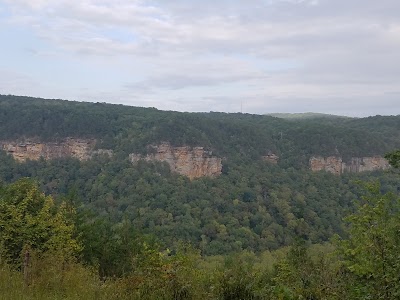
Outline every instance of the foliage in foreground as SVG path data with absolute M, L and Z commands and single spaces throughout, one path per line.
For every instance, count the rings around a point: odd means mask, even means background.
M 52 252 L 57 252 L 65 257 L 69 257 L 80 251 L 80 244 L 73 238 L 74 230 L 74 226 L 69 217 L 75 212 L 64 203 L 58 206 L 54 202 L 51 196 L 45 196 L 34 182 L 28 179 L 22 179 L 13 184 L 5 186 L 0 186 L 0 238 L 3 254 L 7 261 L 16 264 L 21 264 L 21 254 L 32 249 L 39 253 Z
M 85 226 L 73 226 L 78 220 L 71 212 L 65 213 L 64 206 L 50 205 L 51 209 L 47 209 L 46 203 L 54 203 L 39 191 L 33 182 L 24 179 L 0 189 L 1 225 L 0 297 L 6 299 L 399 299 L 400 265 L 399 198 L 392 194 L 380 194 L 378 185 L 367 186 L 369 193 L 362 199 L 359 209 L 347 219 L 349 223 L 348 239 L 337 241 L 337 250 L 331 245 L 309 245 L 303 241 L 297 241 L 290 248 L 272 252 L 266 251 L 258 255 L 251 252 L 244 252 L 226 257 L 202 257 L 198 251 L 187 245 L 181 243 L 177 251 L 162 250 L 155 244 L 149 244 L 143 239 L 126 235 L 124 244 L 133 245 L 132 241 L 136 241 L 138 245 L 130 252 L 121 251 L 114 259 L 127 266 L 122 272 L 117 267 L 115 272 L 106 271 L 108 267 L 113 268 L 119 264 L 103 264 L 103 272 L 98 262 L 111 253 L 98 253 L 99 247 L 91 244 L 91 240 L 81 242 L 86 247 L 93 247 L 91 251 L 86 250 L 86 256 L 78 251 L 66 251 L 60 247 L 42 247 L 52 240 L 63 241 L 64 245 L 79 244 L 74 236 L 83 236 L 78 231 Z M 10 245 L 26 245 L 30 246 L 30 261 L 22 265 L 18 259 L 26 250 L 26 246 L 10 247 Z M 10 218 L 11 210 L 8 206 L 15 207 L 19 217 Z M 53 224 L 70 229 L 65 231 L 56 229 Z M 19 231 L 26 240 L 20 241 Z M 41 244 L 39 237 L 47 237 Z M 30 235 L 23 235 L 27 232 L 37 232 Z M 47 218 L 38 218 L 42 213 Z M 113 232 L 122 234 L 125 230 Z
M 367 194 L 361 200 L 357 212 L 347 217 L 346 221 L 350 223 L 349 234 L 349 239 L 339 241 L 339 251 L 343 259 L 344 265 L 356 278 L 355 285 L 353 290 L 360 299 L 366 299 L 371 296 L 374 299 L 400 299 L 400 199 L 392 193 L 381 194 L 379 184 L 375 183 L 366 185 Z

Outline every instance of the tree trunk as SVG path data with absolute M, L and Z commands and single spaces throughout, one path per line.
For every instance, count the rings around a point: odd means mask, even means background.
M 30 253 L 28 249 L 25 251 L 24 258 L 23 266 L 24 280 L 24 285 L 25 287 L 29 286 L 29 273 L 30 257 Z

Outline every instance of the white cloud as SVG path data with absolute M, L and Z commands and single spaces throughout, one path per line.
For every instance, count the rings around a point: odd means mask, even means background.
M 396 92 L 400 76 L 400 18 L 396 12 L 400 10 L 400 2 L 395 0 L 374 1 L 370 0 L 323 0 L 185 1 L 180 0 L 162 1 L 123 0 L 109 1 L 85 0 L 81 1 L 51 0 L 2 0 L 11 15 L 8 20 L 9 26 L 23 28 L 32 32 L 37 39 L 49 45 L 48 49 L 30 45 L 30 49 L 39 54 L 52 53 L 52 60 L 69 58 L 78 67 L 92 68 L 96 73 L 99 65 L 119 78 L 119 85 L 115 83 L 100 88 L 105 92 L 89 91 L 82 92 L 82 86 L 77 82 L 75 96 L 84 95 L 88 98 L 102 97 L 106 95 L 112 99 L 140 98 L 163 107 L 166 100 L 183 106 L 181 99 L 188 99 L 185 108 L 199 110 L 204 105 L 204 111 L 214 99 L 218 99 L 218 107 L 230 107 L 229 98 L 242 97 L 251 100 L 259 113 L 268 106 L 258 99 L 289 99 L 293 99 L 292 107 L 301 108 L 301 103 L 325 103 L 324 99 L 348 99 L 350 95 L 356 101 L 371 101 L 377 97 L 388 97 L 386 93 Z M 289 100 L 275 103 L 284 105 Z M 275 68 L 268 67 L 275 63 Z

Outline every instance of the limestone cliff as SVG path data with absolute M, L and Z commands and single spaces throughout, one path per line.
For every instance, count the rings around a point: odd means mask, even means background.
M 142 159 L 148 161 L 164 161 L 168 163 L 172 171 L 173 171 L 186 176 L 192 179 L 205 176 L 215 177 L 221 174 L 222 166 L 222 162 L 221 158 L 213 156 L 211 151 L 207 151 L 202 147 L 194 147 L 192 148 L 187 146 L 173 147 L 167 143 L 163 143 L 157 146 L 150 146 L 151 153 L 145 156 L 133 153 L 129 155 L 131 162 L 135 163 Z
M 93 139 L 88 139 L 66 138 L 67 139 L 57 142 L 42 142 L 32 139 L 28 139 L 17 141 L 0 141 L 0 149 L 13 156 L 14 159 L 20 162 L 28 160 L 36 160 L 43 158 L 47 160 L 68 157 L 74 157 L 80 160 L 86 160 L 97 154 L 112 156 L 114 151 L 106 149 L 93 150 L 97 141 Z M 129 154 L 131 162 L 136 162 L 141 159 L 149 161 L 152 160 L 164 161 L 168 163 L 172 171 L 176 172 L 189 177 L 191 179 L 206 176 L 214 177 L 221 174 L 222 166 L 221 159 L 212 155 L 211 151 L 207 151 L 202 147 L 195 147 L 191 148 L 186 146 L 178 147 L 171 147 L 167 142 L 157 146 L 151 146 L 151 153 L 146 156 L 142 156 L 137 154 Z
M 278 156 L 270 151 L 266 154 L 267 155 L 262 156 L 262 160 L 273 164 L 277 164 L 279 159 L 279 156 Z
M 351 159 L 348 163 L 344 162 L 341 157 L 330 156 L 326 158 L 317 156 L 319 157 L 311 157 L 310 162 L 310 169 L 313 171 L 317 171 L 324 170 L 332 173 L 338 175 L 349 172 L 350 173 L 355 173 L 367 171 L 382 170 L 389 168 L 388 161 L 382 157 L 378 156 L 370 157 L 360 157 L 362 158 L 355 157 Z
M 29 140 L 19 141 L 21 142 L 13 141 L 0 141 L 0 149 L 2 149 L 14 157 L 14 159 L 20 162 L 23 162 L 27 160 L 37 160 L 41 158 L 48 159 L 53 159 L 65 157 L 74 157 L 80 160 L 86 160 L 90 158 L 95 154 L 106 154 L 110 156 L 112 155 L 112 151 L 103 149 L 97 150 L 93 150 L 96 142 L 94 139 L 86 139 L 66 138 L 65 140 L 58 142 L 40 142 Z
M 339 175 L 342 173 L 342 167 L 343 161 L 342 163 L 342 158 L 338 157 L 331 156 L 326 158 L 320 157 L 312 157 L 310 160 L 310 167 L 312 171 L 319 171 L 324 170 L 328 172 L 330 172 L 334 174 Z

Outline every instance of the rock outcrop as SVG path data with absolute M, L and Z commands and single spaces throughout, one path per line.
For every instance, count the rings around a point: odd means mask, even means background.
M 107 149 L 102 149 L 94 150 L 96 140 L 92 139 L 67 138 L 59 142 L 40 142 L 34 139 L 19 141 L 0 141 L 0 149 L 13 156 L 14 159 L 20 162 L 24 162 L 27 160 L 38 160 L 42 158 L 46 160 L 68 157 L 73 157 L 82 160 L 87 160 L 91 158 L 95 155 L 103 155 L 112 156 L 114 151 Z M 221 158 L 213 156 L 211 151 L 207 151 L 202 147 L 190 147 L 186 146 L 178 147 L 173 147 L 166 143 L 156 146 L 149 146 L 151 154 L 144 156 L 137 154 L 130 154 L 129 158 L 134 163 L 142 159 L 148 161 L 156 160 L 159 161 L 164 161 L 168 163 L 172 171 L 187 176 L 191 179 L 206 176 L 215 177 L 221 174 L 222 166 L 222 162 Z
M 370 157 L 363 157 L 359 158 L 357 157 L 351 158 L 350 162 L 343 162 L 342 157 L 331 156 L 326 158 L 317 156 L 319 157 L 312 157 L 310 160 L 310 169 L 313 171 L 319 171 L 324 170 L 328 172 L 338 175 L 349 172 L 350 173 L 355 173 L 367 171 L 382 170 L 389 168 L 389 164 L 387 160 L 382 157 L 378 156 Z
M 262 160 L 273 164 L 277 164 L 279 159 L 279 156 L 278 156 L 270 151 L 266 154 L 267 155 L 262 156 Z
M 332 156 L 327 158 L 321 157 L 312 157 L 310 160 L 310 167 L 312 171 L 319 171 L 324 170 L 331 173 L 338 175 L 342 174 L 342 166 L 343 162 L 341 157 L 336 157 Z
M 65 140 L 58 142 L 34 142 L 30 140 L 26 140 L 22 142 L 10 141 L 0 141 L 0 148 L 7 152 L 9 154 L 13 156 L 16 161 L 23 162 L 29 159 L 30 160 L 37 160 L 41 158 L 47 159 L 54 159 L 66 157 L 74 157 L 80 160 L 86 160 L 97 154 L 105 154 L 111 156 L 112 154 L 112 150 L 98 149 L 100 150 L 93 150 L 97 140 L 91 139 L 86 139 L 66 138 Z
M 368 171 L 380 170 L 384 170 L 389 168 L 390 166 L 388 162 L 385 158 L 377 156 L 373 157 L 353 158 L 352 158 L 350 162 L 351 163 L 345 164 L 343 165 L 342 172 L 352 172 L 352 173 Z
M 213 156 L 211 151 L 207 151 L 202 147 L 194 147 L 192 148 L 187 146 L 173 147 L 167 143 L 163 143 L 157 146 L 150 146 L 151 153 L 144 156 L 133 153 L 129 156 L 132 163 L 136 163 L 140 160 L 153 161 L 163 161 L 168 163 L 172 171 L 173 171 L 186 176 L 192 179 L 205 176 L 215 177 L 221 174 L 222 166 L 222 162 L 221 158 Z

